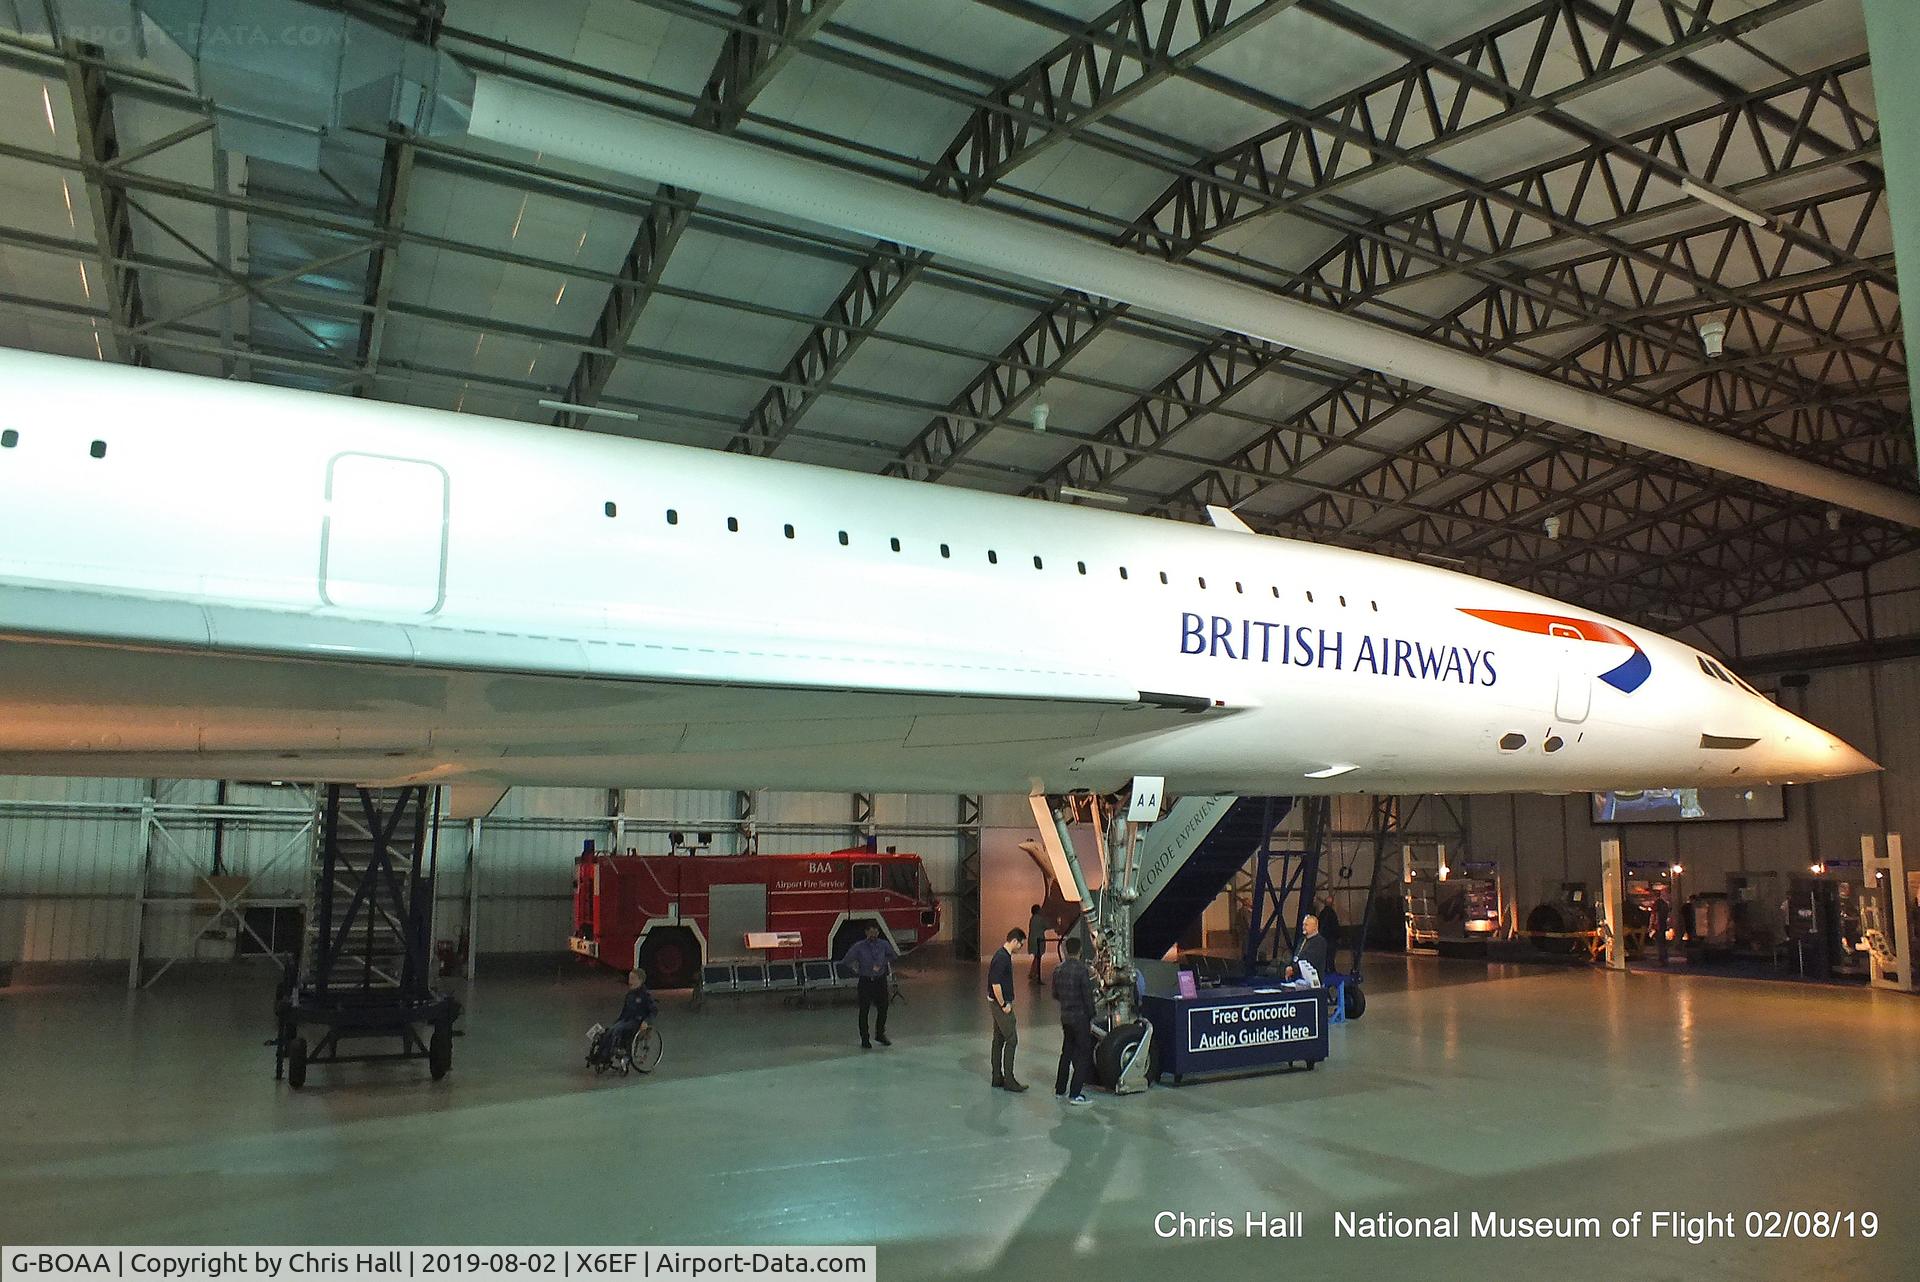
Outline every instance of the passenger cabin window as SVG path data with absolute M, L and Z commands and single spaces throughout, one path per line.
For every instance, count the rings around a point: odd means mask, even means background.
M 738 533 L 740 527 L 738 519 L 730 516 L 727 520 L 727 527 L 730 532 Z
M 990 564 L 998 564 L 997 552 L 993 550 L 988 550 L 987 554 L 987 558 Z
M 103 440 L 95 440 L 91 443 L 90 450 L 90 456 L 95 459 L 102 459 L 106 456 L 107 446 Z
M 1120 566 L 1118 569 L 1119 577 L 1123 580 L 1127 580 L 1129 577 L 1128 569 L 1124 566 Z
M 1032 558 L 1034 567 L 1037 571 L 1043 569 L 1043 561 L 1041 557 L 1036 555 Z
M 943 559 L 950 559 L 951 553 L 949 545 L 943 543 L 940 546 L 940 554 Z
M 669 525 L 678 525 L 679 517 L 677 510 L 673 509 L 666 509 L 666 520 Z
M 796 537 L 795 527 L 790 523 L 784 525 L 784 534 L 787 539 L 791 540 Z
M 604 515 L 608 518 L 615 518 L 617 515 L 617 504 L 613 501 L 607 501 L 604 505 Z
M 1162 584 L 1165 585 L 1169 584 L 1169 578 L 1167 572 L 1163 571 L 1159 573 L 1159 579 Z
M 852 870 L 852 889 L 856 891 L 879 889 L 881 882 L 881 865 L 877 863 L 856 863 Z
M 894 537 L 890 539 L 890 547 L 893 552 L 898 553 L 901 551 L 901 542 L 899 538 Z
M 1197 576 L 1197 582 L 1200 589 L 1205 590 L 1208 585 L 1204 576 Z
M 19 438 L 18 430 L 7 429 L 0 432 L 0 448 L 13 448 L 17 446 Z
M 849 535 L 844 529 L 838 532 L 838 541 L 841 546 L 849 546 Z
M 1077 564 L 1079 574 L 1084 576 L 1088 573 L 1085 561 L 1079 561 Z

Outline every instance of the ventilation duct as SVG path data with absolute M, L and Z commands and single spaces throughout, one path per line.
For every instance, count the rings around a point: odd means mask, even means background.
M 364 19 L 296 0 L 0 0 L 0 20 L 29 36 L 100 46 L 114 61 L 176 62 L 184 54 L 195 92 L 212 103 L 218 145 L 223 149 L 315 172 L 330 141 L 355 130 L 382 133 L 393 123 L 418 134 L 451 135 L 466 129 L 474 82 L 472 74 L 450 57 L 413 38 L 414 32 L 386 29 Z

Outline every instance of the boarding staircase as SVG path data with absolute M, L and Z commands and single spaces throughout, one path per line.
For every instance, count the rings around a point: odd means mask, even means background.
M 1146 832 L 1138 858 L 1143 892 L 1134 905 L 1134 953 L 1136 957 L 1161 958 L 1250 860 L 1269 845 L 1275 831 L 1293 807 L 1292 797 L 1185 796 L 1179 799 L 1164 817 Z

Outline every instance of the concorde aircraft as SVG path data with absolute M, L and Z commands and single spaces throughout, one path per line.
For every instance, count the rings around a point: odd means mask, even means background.
M 1113 790 L 1135 775 L 1164 776 L 1170 792 L 1258 793 L 1570 791 L 1819 780 L 1876 768 L 1856 750 L 1758 694 L 1711 657 L 1674 640 L 1515 588 L 1424 565 L 1251 533 L 1221 513 L 1218 528 L 479 417 L 0 350 L 0 774 L 290 778 L 356 783 L 624 785 L 947 792 Z

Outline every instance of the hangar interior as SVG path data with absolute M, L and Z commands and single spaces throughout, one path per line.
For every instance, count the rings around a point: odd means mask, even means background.
M 1919 491 L 1900 316 L 1889 189 L 1920 182 L 1911 87 L 1883 73 L 1920 55 L 1894 0 L 689 0 L 0 1 L 0 344 L 18 349 L 721 450 L 1189 522 L 1225 506 L 1255 531 L 1381 554 L 1512 585 L 1684 641 L 1881 764 L 1878 773 L 1786 788 L 1777 817 L 1604 823 L 1589 793 L 1333 799 L 1322 888 L 1431 848 L 1497 882 L 1502 939 L 1577 882 L 1599 898 L 1609 838 L 1626 866 L 1672 870 L 1672 894 L 1744 896 L 1767 916 L 1768 975 L 1810 977 L 1786 930 L 1791 882 L 1869 883 L 1861 842 L 1920 831 L 1920 532 L 1831 495 Z M 1040 892 L 1026 797 L 708 789 L 514 787 L 483 819 L 440 819 L 433 931 L 468 1010 L 458 1070 L 430 1089 L 407 1070 L 350 1070 L 297 1098 L 269 1079 L 266 952 L 310 904 L 314 782 L 25 776 L 0 778 L 0 1068 L 26 1105 L 0 1116 L 0 1236 L 99 1241 L 106 1206 L 150 1240 L 877 1241 L 907 1277 L 1100 1262 L 1113 1277 L 1162 1276 L 1184 1258 L 1148 1226 L 1166 1206 L 1507 1206 L 1568 1215 L 1722 1183 L 1742 1206 L 1778 1203 L 1778 1172 L 1803 1165 L 1831 1197 L 1892 1211 L 1916 1164 L 1885 1137 L 1920 1121 L 1920 1009 L 1843 963 L 1838 985 L 1743 985 L 1636 958 L 1627 973 L 1383 952 L 1368 959 L 1372 1014 L 1340 1030 L 1329 1070 L 1101 1102 L 1092 1125 L 982 1090 L 977 964 Z M 457 125 L 475 73 L 763 144 L 1365 320 L 1821 469 L 1817 495 L 1445 389 L 1116 300 L 470 137 Z M 909 958 L 895 1072 L 854 1062 L 850 1012 L 667 1003 L 670 1067 L 619 1094 L 576 1072 L 578 1031 L 618 999 L 618 985 L 567 955 L 580 847 L 655 855 L 891 849 L 920 854 L 942 911 L 935 946 Z M 1730 1247 L 1722 1265 L 1880 1276 L 1917 1242 L 1905 1228 L 1877 1241 Z M 1251 864 L 1188 931 L 1189 950 L 1233 954 L 1245 932 Z M 642 1137 L 670 1159 L 641 1212 L 579 1167 L 620 1163 Z M 1329 1261 L 1457 1275 L 1406 1244 L 1317 1244 Z M 1646 1268 L 1692 1268 L 1685 1243 L 1636 1244 Z M 1052 1058 L 1043 998 L 1035 990 L 1030 1057 Z M 1548 1266 L 1558 1248 L 1502 1244 L 1502 1262 Z M 884 617 L 890 604 L 846 583 L 844 609 Z M 399 1215 L 426 1180 L 446 1195 Z

